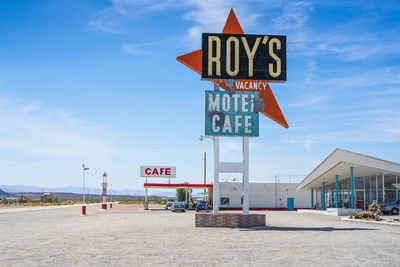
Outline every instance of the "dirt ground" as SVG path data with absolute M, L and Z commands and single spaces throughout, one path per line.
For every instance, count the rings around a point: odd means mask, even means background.
M 164 210 L 162 206 L 153 206 L 151 211 L 142 211 L 142 205 L 119 205 L 118 207 L 104 213 L 99 213 L 97 205 L 88 207 L 88 216 L 79 216 L 80 207 L 9 213 L 0 214 L 0 265 L 5 266 L 39 265 L 74 266 L 78 265 L 121 266 L 182 266 L 186 265 L 201 266 L 321 266 L 325 265 L 334 266 L 399 266 L 400 226 L 377 225 L 342 221 L 336 217 L 298 213 L 287 211 L 262 211 L 255 213 L 266 213 L 267 226 L 247 229 L 211 228 L 194 228 L 194 211 L 183 213 L 174 213 Z

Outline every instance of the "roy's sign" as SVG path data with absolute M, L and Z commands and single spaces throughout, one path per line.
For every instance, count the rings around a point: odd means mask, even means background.
M 205 91 L 205 135 L 218 136 L 241 136 L 254 137 L 259 136 L 259 115 L 257 108 L 258 92 L 237 92 L 233 94 L 223 91 Z
M 172 166 L 140 166 L 140 176 L 143 177 L 148 177 L 169 178 L 175 178 L 176 176 L 176 167 Z
M 202 38 L 202 79 L 236 79 L 259 80 L 265 80 L 271 82 L 286 82 L 286 36 L 276 35 L 259 35 L 203 33 Z

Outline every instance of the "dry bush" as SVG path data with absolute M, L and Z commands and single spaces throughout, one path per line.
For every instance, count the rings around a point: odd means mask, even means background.
M 379 204 L 373 203 L 368 206 L 368 211 L 362 211 L 358 212 L 354 211 L 352 216 L 350 217 L 356 219 L 373 220 L 380 221 L 381 219 L 381 212 Z

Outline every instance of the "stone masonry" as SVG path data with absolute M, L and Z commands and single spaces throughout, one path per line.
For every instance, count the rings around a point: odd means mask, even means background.
M 250 214 L 248 215 L 228 213 L 222 213 L 218 215 L 215 215 L 207 213 L 206 214 L 202 213 L 195 213 L 195 227 L 220 227 L 239 228 L 243 228 L 257 226 L 265 226 L 266 220 L 265 214 Z

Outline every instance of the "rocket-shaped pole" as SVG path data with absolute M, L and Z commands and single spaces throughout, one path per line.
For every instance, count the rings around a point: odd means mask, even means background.
M 103 210 L 105 205 L 106 208 L 106 204 L 107 190 L 107 176 L 106 172 L 104 172 L 103 177 L 102 187 L 103 187 L 102 195 L 103 199 Z

